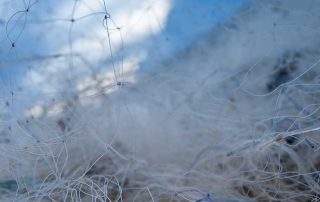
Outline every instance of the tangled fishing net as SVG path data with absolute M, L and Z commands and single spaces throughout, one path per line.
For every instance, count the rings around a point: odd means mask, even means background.
M 65 1 L 23 0 L 3 0 L 0 4 L 0 162 L 0 201 L 192 201 L 201 202 L 272 201 L 320 201 L 320 73 L 319 2 L 311 0 L 305 1 L 293 0 L 283 1 L 271 0 L 247 1 L 233 9 L 218 1 L 213 1 L 204 7 L 203 13 L 198 13 L 203 2 L 173 0 L 168 2 L 153 0 L 143 2 L 134 0 L 104 1 L 75 0 Z M 226 16 L 215 23 L 209 20 L 211 14 L 221 12 Z M 120 7 L 121 12 L 114 12 Z

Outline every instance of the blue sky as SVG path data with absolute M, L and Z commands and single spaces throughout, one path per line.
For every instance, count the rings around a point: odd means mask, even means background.
M 191 45 L 193 41 L 205 36 L 207 32 L 211 30 L 219 23 L 223 22 L 232 16 L 236 10 L 244 6 L 250 2 L 249 0 L 228 0 L 224 1 L 220 0 L 174 0 L 170 11 L 168 15 L 165 28 L 162 31 L 156 38 L 163 44 L 167 45 L 157 49 L 165 49 L 161 53 L 165 57 L 169 57 L 173 54 Z M 154 57 L 150 54 L 151 60 L 155 60 L 155 58 L 159 57 L 159 53 L 155 53 Z

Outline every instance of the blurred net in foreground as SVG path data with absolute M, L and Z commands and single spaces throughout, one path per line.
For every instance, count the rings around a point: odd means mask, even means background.
M 135 24 L 122 27 L 115 22 L 104 1 L 89 4 L 88 1 L 71 1 L 62 7 L 53 2 L 52 6 L 45 6 L 45 1 L 8 1 L 0 3 L 1 17 L 0 21 L 1 37 L 0 56 L 1 100 L 0 144 L 1 154 L 0 197 L 2 201 L 193 201 L 201 202 L 222 201 L 319 201 L 320 187 L 319 126 L 319 50 L 318 12 L 320 4 L 315 1 L 257 1 L 245 6 L 226 21 L 216 26 L 186 49 L 154 65 L 148 72 L 134 72 L 147 55 L 143 51 L 124 45 L 130 38 L 122 32 L 126 29 L 130 35 Z M 162 4 L 156 0 L 147 5 L 137 6 L 144 14 L 149 11 L 156 20 L 157 10 Z M 146 18 L 137 16 L 136 24 L 142 23 Z M 153 31 L 158 29 L 152 23 L 149 28 Z M 152 51 L 155 56 L 158 51 L 156 47 Z M 140 36 L 137 30 L 133 37 Z

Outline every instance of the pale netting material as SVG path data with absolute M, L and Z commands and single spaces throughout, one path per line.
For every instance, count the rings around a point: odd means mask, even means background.
M 220 201 L 320 201 L 320 143 L 319 133 L 320 87 L 319 16 L 320 3 L 316 1 L 262 1 L 250 2 L 235 12 L 231 18 L 217 25 L 185 49 L 158 62 L 143 64 L 153 66 L 146 71 L 139 71 L 138 67 L 147 56 L 126 43 L 134 32 L 135 23 L 146 20 L 146 17 L 137 17 L 133 24 L 120 26 L 109 11 L 108 3 L 102 0 L 93 8 L 86 0 L 72 1 L 64 7 L 65 16 L 58 12 L 42 9 L 45 1 L 0 1 L 0 27 L 1 31 L 0 62 L 1 73 L 0 98 L 0 148 L 1 152 L 0 201 L 188 201 L 207 202 Z M 141 6 L 142 13 L 150 12 L 154 18 L 162 14 L 157 12 L 158 1 L 150 1 L 147 5 Z M 149 54 L 162 54 L 160 44 L 147 42 Z M 28 44 L 28 34 L 35 44 Z M 56 40 L 57 43 L 47 44 L 48 40 Z M 49 51 L 45 52 L 41 46 L 48 46 Z M 12 77 L 16 74 L 21 74 L 18 80 Z

